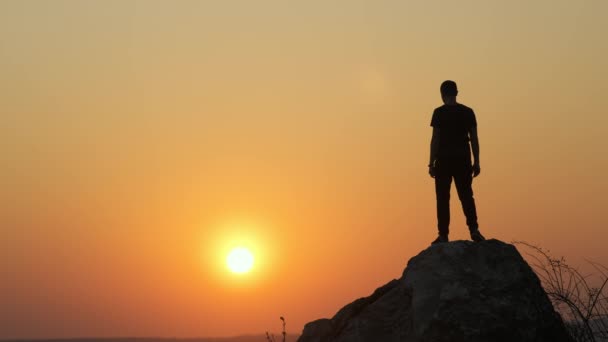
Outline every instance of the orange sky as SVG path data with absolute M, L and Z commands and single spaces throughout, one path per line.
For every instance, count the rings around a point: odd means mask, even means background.
M 475 109 L 479 126 L 482 174 L 474 183 L 481 228 L 488 237 L 537 243 L 579 264 L 585 257 L 608 265 L 605 242 L 608 157 L 604 135 L 608 128 L 605 101 L 608 74 L 607 1 L 351 1 L 56 1 L 15 1 L 0 1 L 0 163 L 0 338 L 99 336 L 223 336 L 280 329 L 279 315 L 287 318 L 288 330 L 298 333 L 305 322 L 332 315 L 343 305 L 400 275 L 408 259 L 427 246 L 436 234 L 434 188 L 427 172 L 431 112 L 441 104 L 438 92 L 440 81 L 453 78 L 460 86 L 459 100 Z M 232 276 L 223 265 L 228 248 L 239 243 L 251 246 L 257 261 L 250 275 Z M 452 239 L 468 238 L 463 216 L 454 195 Z

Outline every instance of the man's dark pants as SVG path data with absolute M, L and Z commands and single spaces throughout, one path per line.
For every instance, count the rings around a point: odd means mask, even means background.
M 476 209 L 472 188 L 472 170 L 471 161 L 466 158 L 441 158 L 438 162 L 435 178 L 435 184 L 437 204 L 437 213 L 439 234 L 449 234 L 450 214 L 450 209 L 449 205 L 451 184 L 453 178 L 455 183 L 458 195 L 466 218 L 466 222 L 470 232 L 478 229 Z

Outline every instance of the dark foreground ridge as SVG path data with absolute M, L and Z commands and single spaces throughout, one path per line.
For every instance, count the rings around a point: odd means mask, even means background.
M 395 279 L 376 290 L 371 296 L 358 299 L 342 308 L 333 318 L 313 321 L 305 326 L 299 342 L 480 342 L 572 342 L 560 317 L 554 310 L 537 277 L 513 245 L 496 240 L 482 242 L 458 241 L 431 246 L 410 260 L 400 279 Z

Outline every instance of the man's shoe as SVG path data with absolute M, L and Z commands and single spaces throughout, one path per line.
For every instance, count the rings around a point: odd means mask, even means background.
M 443 234 L 439 234 L 438 237 L 430 244 L 432 245 L 440 243 L 445 243 L 449 242 L 448 236 Z
M 476 230 L 471 232 L 470 235 L 472 240 L 476 242 L 486 241 L 484 240 L 486 240 L 484 236 L 480 233 L 478 229 Z

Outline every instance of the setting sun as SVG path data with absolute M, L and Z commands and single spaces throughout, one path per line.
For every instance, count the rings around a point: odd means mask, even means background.
M 252 253 L 246 248 L 242 247 L 237 247 L 232 249 L 228 255 L 226 260 L 229 270 L 234 273 L 240 274 L 249 272 L 253 266 L 254 262 L 254 257 Z

